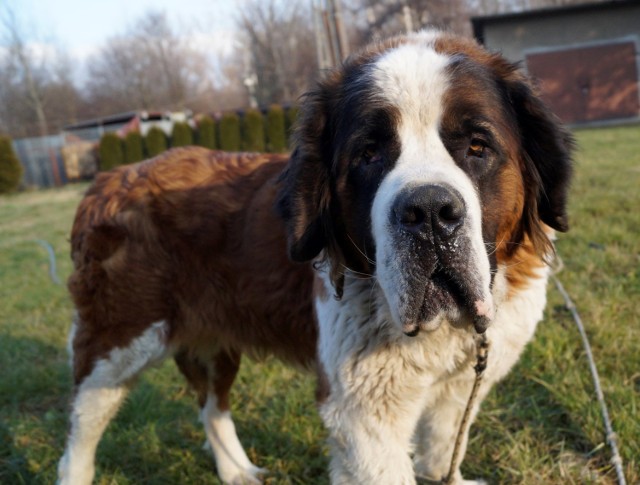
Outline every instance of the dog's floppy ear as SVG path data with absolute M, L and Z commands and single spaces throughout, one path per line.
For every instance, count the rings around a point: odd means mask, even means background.
M 328 152 L 327 133 L 326 97 L 322 86 L 316 90 L 306 94 L 303 98 L 296 127 L 294 133 L 294 149 L 287 167 L 280 179 L 280 187 L 277 202 L 277 210 L 284 221 L 287 233 L 289 255 L 292 260 L 301 262 L 313 259 L 327 245 L 327 228 L 325 222 L 329 216 L 330 189 L 329 184 L 330 156 Z
M 508 94 L 516 116 L 521 138 L 522 159 L 527 195 L 526 203 L 533 212 L 537 209 L 537 215 L 542 222 L 561 232 L 568 231 L 567 200 L 572 170 L 571 152 L 574 144 L 572 136 L 534 91 L 527 80 L 521 74 L 513 72 L 517 78 L 508 82 Z

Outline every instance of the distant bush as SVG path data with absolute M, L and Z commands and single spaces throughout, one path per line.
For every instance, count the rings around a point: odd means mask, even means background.
M 127 164 L 138 162 L 144 159 L 143 141 L 142 137 L 138 131 L 132 131 L 126 134 L 124 145 L 124 159 Z
M 238 115 L 230 112 L 231 113 L 225 113 L 222 117 L 219 124 L 220 146 L 221 149 L 227 151 L 239 151 L 241 147 L 240 123 Z
M 285 114 L 283 108 L 279 105 L 272 105 L 267 112 L 267 130 L 268 148 L 270 152 L 279 153 L 287 151 L 287 140 L 285 128 Z
M 191 128 L 187 123 L 181 122 L 175 122 L 173 126 L 171 137 L 171 147 L 177 147 L 191 145 L 193 144 L 193 132 Z
M 254 109 L 250 109 L 245 112 L 242 124 L 243 146 L 243 150 L 254 152 L 265 152 L 265 141 L 264 120 L 261 112 Z
M 0 136 L 0 193 L 9 193 L 17 190 L 20 184 L 22 178 L 23 170 L 22 166 L 17 157 L 13 149 L 12 143 L 10 137 Z
M 293 105 L 287 110 L 286 115 L 285 124 L 286 122 L 287 144 L 291 148 L 291 138 L 299 112 L 299 109 L 297 105 Z
M 216 126 L 215 122 L 211 117 L 207 116 L 203 116 L 198 123 L 197 142 L 198 145 L 211 149 L 217 148 L 216 137 Z
M 145 144 L 146 152 L 148 157 L 154 157 L 163 152 L 167 150 L 167 141 L 166 136 L 163 130 L 158 127 L 154 126 L 149 129 L 145 138 Z
M 100 170 L 109 170 L 124 164 L 123 144 L 121 139 L 115 132 L 107 132 L 101 137 L 99 145 L 99 166 Z

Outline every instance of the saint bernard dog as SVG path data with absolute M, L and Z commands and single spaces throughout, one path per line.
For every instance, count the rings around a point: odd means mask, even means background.
M 348 59 L 303 97 L 292 156 L 222 153 L 194 147 L 174 149 L 154 159 L 99 174 L 79 206 L 71 237 L 74 268 L 68 284 L 78 313 L 69 338 L 75 386 L 67 447 L 58 467 L 60 484 L 88 484 L 93 480 L 95 447 L 140 372 L 170 356 L 197 393 L 205 431 L 221 480 L 226 483 L 260 483 L 263 471 L 247 459 L 230 416 L 229 393 L 243 354 L 259 357 L 268 353 L 318 373 L 318 408 L 330 435 L 330 477 L 333 484 L 413 484 L 418 476 L 437 481 L 447 473 L 459 424 L 474 380 L 475 339 L 486 331 L 491 349 L 479 399 L 513 367 L 542 317 L 555 231 L 567 231 L 566 199 L 571 171 L 572 140 L 517 67 L 469 40 L 430 30 L 373 44 Z M 458 469 L 453 483 L 482 483 L 463 480 Z

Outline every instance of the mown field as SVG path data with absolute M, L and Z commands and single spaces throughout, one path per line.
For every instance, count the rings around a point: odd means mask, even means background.
M 54 285 L 49 277 L 47 252 L 33 240 L 48 240 L 56 251 L 59 277 L 64 281 L 71 271 L 67 241 L 75 207 L 87 185 L 78 186 L 0 197 L 0 484 L 54 484 L 56 467 L 64 445 L 71 385 L 66 352 L 66 337 L 72 310 L 64 285 Z M 571 203 L 572 232 L 560 236 L 557 245 L 565 266 L 559 277 L 573 297 L 587 327 L 630 484 L 640 481 L 640 126 L 579 131 L 576 174 Z M 462 470 L 467 477 L 483 476 L 492 484 L 615 484 L 599 410 L 580 338 L 558 292 L 550 285 L 548 310 L 535 340 L 511 375 L 493 390 L 471 432 L 471 442 Z M 97 452 L 97 484 L 217 484 L 212 458 L 202 448 L 204 437 L 193 396 L 170 361 L 146 373 L 106 433 Z M 246 360 L 232 394 L 237 430 L 253 461 L 271 471 L 264 481 L 271 484 L 327 484 L 325 435 L 314 406 L 314 377 L 286 368 L 274 360 L 256 364 Z

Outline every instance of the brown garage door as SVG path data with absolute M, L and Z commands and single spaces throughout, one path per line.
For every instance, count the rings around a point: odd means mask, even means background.
M 566 122 L 580 122 L 635 117 L 640 114 L 640 105 L 638 89 L 638 77 L 636 57 L 636 48 L 634 42 L 623 42 L 592 47 L 578 48 L 526 55 L 526 63 L 530 74 L 539 80 L 544 97 L 562 120 Z

